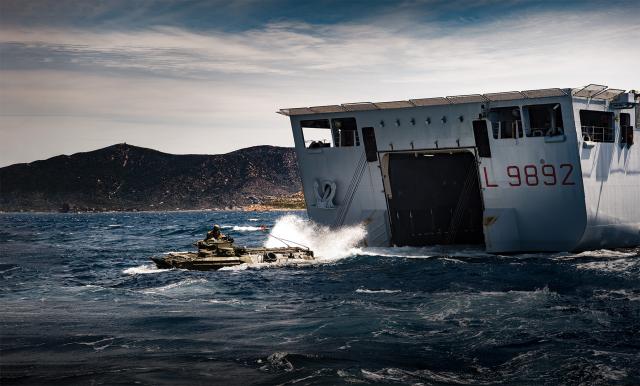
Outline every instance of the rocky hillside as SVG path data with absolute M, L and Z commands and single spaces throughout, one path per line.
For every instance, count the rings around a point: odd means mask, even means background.
M 267 204 L 283 197 L 296 197 L 301 188 L 294 149 L 269 146 L 260 146 L 248 148 L 221 155 L 175 155 L 125 144 L 120 144 L 89 152 L 57 156 L 46 160 L 0 168 L 0 211 L 73 211 L 211 209 L 237 208 L 242 206 Z

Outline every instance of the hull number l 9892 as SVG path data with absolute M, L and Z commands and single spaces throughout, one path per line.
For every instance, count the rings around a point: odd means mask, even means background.
M 541 166 L 531 164 L 522 166 L 510 165 L 506 167 L 506 173 L 509 187 L 528 186 L 536 186 L 541 185 L 545 186 L 564 185 L 575 185 L 572 176 L 574 166 L 568 163 L 563 163 L 557 167 L 552 164 L 544 164 Z M 487 168 L 483 166 L 483 174 L 486 187 L 491 188 L 500 186 L 495 183 L 490 183 L 488 175 Z

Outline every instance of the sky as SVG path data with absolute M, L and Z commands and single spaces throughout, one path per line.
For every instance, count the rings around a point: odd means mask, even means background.
M 1 0 L 0 5 L 0 166 L 91 150 L 123 142 L 177 154 L 219 154 L 254 145 L 293 146 L 289 119 L 274 112 L 282 108 L 372 101 L 382 101 L 556 87 L 578 87 L 593 83 L 624 89 L 640 89 L 640 0 L 627 1 L 439 0 L 381 1 L 134 0 Z

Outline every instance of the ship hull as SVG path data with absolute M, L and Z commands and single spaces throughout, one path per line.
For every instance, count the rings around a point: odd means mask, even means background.
M 638 105 L 617 106 L 610 100 L 583 97 L 574 90 L 549 89 L 515 93 L 513 98 L 495 95 L 455 97 L 428 106 L 426 100 L 412 100 L 410 104 L 391 102 L 390 108 L 377 103 L 374 107 L 343 105 L 287 111 L 291 120 L 308 215 L 313 221 L 332 227 L 362 223 L 367 229 L 366 244 L 370 246 L 415 246 L 449 244 L 480 244 L 489 252 L 510 253 L 537 251 L 573 251 L 596 248 L 626 247 L 640 245 L 640 146 L 623 140 L 628 127 L 640 143 Z M 329 141 L 316 141 L 309 147 L 305 132 L 306 126 L 328 130 Z M 601 128 L 600 137 L 593 138 L 593 123 L 587 122 L 593 115 L 610 117 L 609 127 Z M 634 127 L 622 124 L 626 120 L 637 123 Z

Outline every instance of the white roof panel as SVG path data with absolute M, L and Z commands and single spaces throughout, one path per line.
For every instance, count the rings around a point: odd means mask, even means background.
M 328 105 L 324 106 L 317 106 L 309 107 L 310 110 L 315 113 L 331 113 L 342 112 L 346 111 L 345 108 L 340 105 Z
M 594 96 L 592 97 L 595 99 L 611 100 L 615 98 L 619 95 L 623 93 L 624 93 L 625 90 L 617 89 L 608 89 L 601 92 Z
M 587 98 L 591 98 L 607 89 L 607 86 L 594 84 L 590 84 L 580 89 L 573 89 L 573 96 L 578 97 Z
M 474 103 L 484 102 L 487 100 L 486 99 L 483 95 L 479 94 L 471 94 L 473 95 L 469 95 L 449 96 L 445 98 L 448 100 L 453 104 Z
M 521 92 L 517 91 L 509 91 L 511 92 L 506 92 L 494 93 L 484 94 L 485 98 L 486 98 L 490 101 L 504 101 L 520 99 L 524 99 L 526 98 Z
M 557 88 L 552 88 L 550 89 L 528 90 L 520 92 L 528 98 L 538 98 L 551 97 L 564 96 L 568 95 L 561 89 Z
M 306 115 L 315 113 L 308 108 L 304 107 L 305 108 L 294 108 L 282 109 L 278 112 L 284 115 L 292 116 L 299 115 Z
M 409 100 L 416 106 L 427 106 L 442 105 L 446 105 L 450 104 L 449 100 L 443 97 L 434 97 L 436 98 L 431 98 L 413 99 Z
M 374 110 L 378 108 L 373 103 L 369 102 L 358 102 L 356 103 L 352 103 L 342 104 L 343 107 L 348 111 L 361 111 Z
M 392 102 L 380 102 L 374 103 L 375 106 L 380 109 L 390 109 L 405 108 L 416 107 L 409 101 L 394 101 Z

